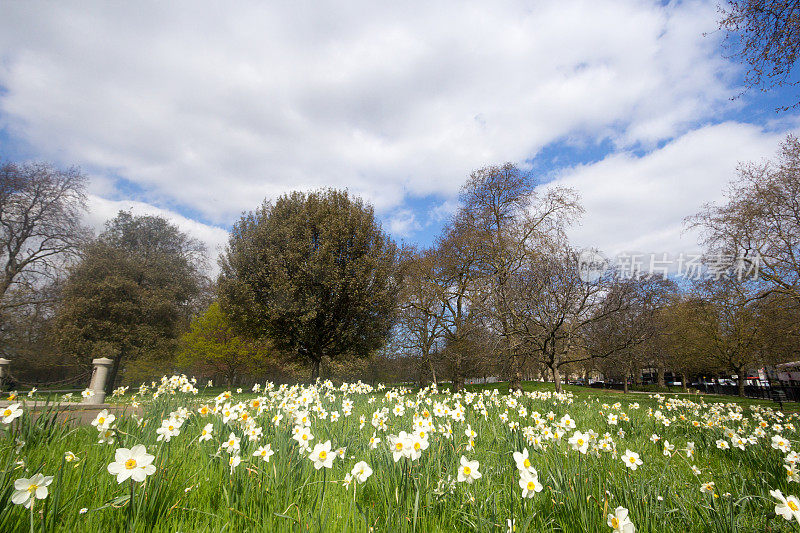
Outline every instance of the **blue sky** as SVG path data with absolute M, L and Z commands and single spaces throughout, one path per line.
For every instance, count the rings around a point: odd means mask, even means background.
M 226 239 L 226 231 L 241 213 L 294 188 L 345 187 L 373 202 L 384 225 L 397 239 L 428 246 L 456 205 L 458 190 L 471 169 L 510 160 L 531 171 L 544 186 L 568 186 L 578 190 L 587 213 L 570 232 L 576 245 L 597 247 L 609 254 L 628 251 L 680 253 L 697 249 L 696 236 L 684 231 L 682 220 L 706 202 L 719 201 L 724 185 L 734 174 L 737 162 L 773 157 L 782 138 L 797 127 L 796 112 L 775 113 L 775 107 L 793 103 L 795 90 L 740 93 L 744 68 L 723 56 L 715 2 L 597 1 L 378 4 L 374 3 L 240 3 L 222 8 L 212 3 L 13 2 L 0 4 L 0 157 L 11 160 L 42 159 L 61 165 L 80 165 L 91 178 L 88 223 L 98 228 L 119 209 L 167 215 L 186 231 L 208 243 L 212 260 Z

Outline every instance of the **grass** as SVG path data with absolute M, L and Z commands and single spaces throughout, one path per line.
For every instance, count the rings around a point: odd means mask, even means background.
M 256 441 L 248 440 L 241 420 L 223 422 L 222 413 L 199 415 L 199 405 L 213 405 L 217 390 L 206 390 L 195 396 L 163 389 L 156 399 L 151 393 L 135 396 L 142 413 L 139 420 L 126 415 L 114 421 L 115 441 L 98 444 L 99 431 L 91 426 L 74 427 L 56 423 L 53 412 L 34 418 L 26 411 L 0 434 L 0 531 L 424 531 L 507 531 L 507 521 L 514 519 L 517 531 L 610 532 L 606 516 L 618 506 L 626 507 L 638 531 L 789 531 L 796 526 L 775 515 L 771 489 L 798 494 L 797 484 L 788 481 L 783 465 L 786 454 L 773 448 L 770 437 L 777 432 L 797 444 L 796 415 L 777 413 L 770 402 L 726 397 L 636 394 L 566 386 L 564 395 L 552 395 L 552 383 L 525 383 L 523 396 L 508 396 L 503 385 L 471 386 L 464 393 L 400 390 L 373 391 L 356 385 L 346 392 L 331 387 L 273 389 L 270 394 L 235 394 L 218 405 L 241 403 L 264 435 Z M 344 457 L 335 459 L 331 468 L 317 470 L 293 438 L 292 406 L 302 395 L 312 399 L 310 405 L 342 416 L 334 422 L 311 409 L 312 444 L 330 440 L 334 449 L 345 447 Z M 143 444 L 155 458 L 156 471 L 142 483 L 119 483 L 107 470 L 117 448 Z M 393 459 L 387 436 L 413 430 L 416 416 L 428 410 L 435 426 L 419 459 Z M 54 477 L 47 499 L 36 501 L 32 512 L 11 502 L 14 481 L 40 472 Z M 543 489 L 532 498 L 523 498 L 512 453 L 526 448 Z M 617 451 L 580 453 L 567 442 L 575 431 L 596 431 L 595 446 L 604 440 Z M 157 429 L 182 407 L 188 411 L 178 434 L 168 442 L 157 441 Z M 718 449 L 716 440 L 730 442 L 725 427 L 746 438 L 755 434 L 762 419 L 768 427 L 743 449 Z M 461 456 L 478 461 L 481 478 L 469 483 L 457 481 Z M 344 478 L 361 459 L 375 471 L 364 483 L 345 486 Z M 241 465 L 231 469 L 230 455 L 219 446 L 232 432 L 240 438 Z M 567 414 L 578 427 L 566 430 L 560 441 L 542 439 L 545 427 L 552 433 Z M 639 453 L 644 464 L 633 472 L 619 458 L 628 449 Z M 257 447 L 268 442 L 275 452 L 269 463 L 251 455 Z M 214 437 L 205 443 L 198 440 L 202 429 L 211 423 Z M 372 428 L 374 413 L 385 418 L 386 430 Z M 436 416 L 437 405 L 465 416 Z M 701 493 L 700 485 L 711 480 L 716 484 L 713 493 Z M 343 398 L 353 401 L 351 416 L 344 416 Z M 473 450 L 464 431 L 469 427 L 476 432 Z M 373 432 L 383 441 L 373 450 L 368 443 Z M 696 444 L 694 458 L 686 457 L 687 442 Z M 63 460 L 68 450 L 79 456 L 77 463 Z M 609 413 L 620 417 L 617 426 L 607 423 Z M 676 447 L 667 455 L 663 454 L 665 440 Z M 248 403 L 261 397 L 261 412 Z M 402 416 L 392 413 L 397 404 L 405 406 Z M 542 440 L 542 449 L 530 443 L 534 436 Z M 276 414 L 284 416 L 276 426 L 271 420 Z M 535 411 L 543 421 L 537 427 Z

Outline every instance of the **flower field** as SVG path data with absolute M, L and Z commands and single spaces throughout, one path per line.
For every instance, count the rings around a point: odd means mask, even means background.
M 800 528 L 800 475 L 797 416 L 759 405 L 639 395 L 610 403 L 599 397 L 536 391 L 502 394 L 493 389 L 452 393 L 431 388 L 415 390 L 322 382 L 315 386 L 255 386 L 253 391 L 204 395 L 190 379 L 174 376 L 137 390 L 115 394 L 130 410 L 117 414 L 101 412 L 89 427 L 58 423 L 53 412 L 33 416 L 22 399 L 1 412 L 0 531 L 510 531 L 791 531 Z

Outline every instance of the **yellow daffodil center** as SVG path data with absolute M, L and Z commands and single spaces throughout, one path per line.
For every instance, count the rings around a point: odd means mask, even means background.
M 103 424 L 105 422 L 105 418 L 104 417 L 100 417 L 98 421 L 98 423 Z
M 308 438 L 309 437 L 305 434 L 303 434 L 302 437 L 303 440 L 307 440 Z
M 631 463 L 635 463 L 635 459 L 632 455 L 629 459 L 629 460 Z
M 320 460 L 325 460 L 327 456 L 327 452 L 323 450 L 323 451 L 320 452 L 319 455 Z
M 136 467 L 137 463 L 135 459 L 131 458 L 125 462 L 125 468 L 128 469 L 132 469 Z
M 583 439 L 578 439 L 577 442 L 578 445 L 581 446 L 582 446 L 584 442 Z
M 399 451 L 403 449 L 403 443 L 401 442 L 397 442 L 395 446 L 396 446 L 396 450 Z
M 12 413 L 13 412 L 9 409 L 6 409 L 3 413 L 4 416 L 10 416 Z
M 793 511 L 798 511 L 798 506 L 794 501 L 790 500 L 788 500 L 787 503 L 788 507 Z
M 527 489 L 530 491 L 531 491 L 535 488 L 535 484 L 533 481 L 529 481 L 527 485 Z
M 262 456 L 266 456 L 266 450 L 262 450 L 261 453 Z
M 235 441 L 234 440 L 230 440 L 228 443 L 229 446 L 233 446 L 235 445 Z
M 525 467 L 525 468 L 529 468 L 531 465 L 530 460 L 526 458 L 523 463 Z
M 32 493 L 36 491 L 38 489 L 38 485 L 34 484 L 31 484 L 28 488 L 27 490 Z
M 615 529 L 619 528 L 619 520 L 615 517 L 614 516 L 611 520 L 612 527 Z
M 471 472 L 471 468 L 467 466 L 464 466 L 463 471 L 463 472 L 465 476 L 469 476 Z
M 414 448 L 415 450 L 419 450 L 421 447 L 420 443 L 416 442 L 414 444 Z

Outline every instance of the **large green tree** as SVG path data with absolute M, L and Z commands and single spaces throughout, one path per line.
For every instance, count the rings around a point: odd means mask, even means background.
M 197 307 L 204 283 L 202 272 L 204 246 L 180 231 L 166 219 L 156 216 L 137 216 L 121 211 L 117 217 L 107 223 L 105 231 L 93 242 L 85 247 L 82 260 L 72 269 L 64 288 L 57 318 L 58 337 L 63 347 L 87 365 L 92 357 L 105 356 L 115 361 L 107 384 L 110 391 L 119 371 L 126 361 L 139 357 L 152 362 L 175 354 L 179 337 L 188 326 L 189 320 Z
M 343 191 L 328 189 L 309 193 L 294 192 L 279 198 L 274 204 L 266 202 L 258 209 L 244 216 L 233 228 L 228 246 L 222 258 L 219 291 L 223 308 L 242 331 L 254 337 L 268 337 L 274 346 L 311 364 L 313 379 L 317 379 L 322 359 L 344 356 L 365 356 L 383 345 L 394 322 L 400 279 L 398 248 L 382 230 L 374 215 L 372 207 Z

